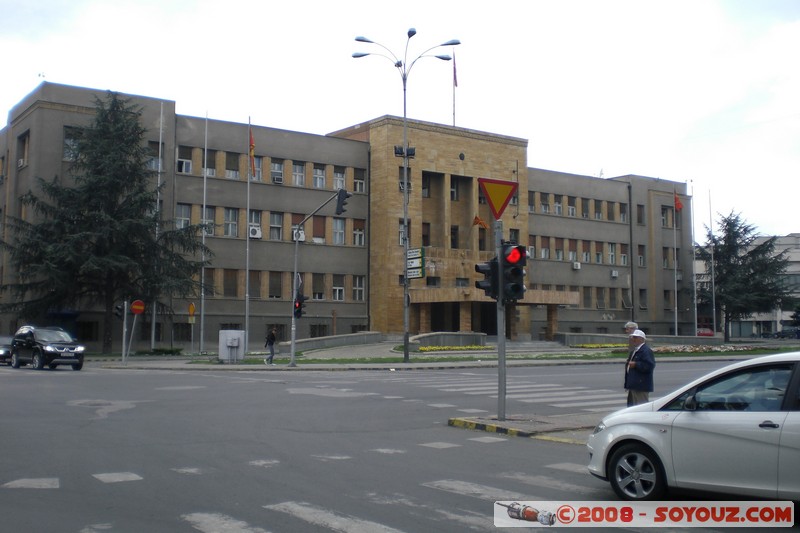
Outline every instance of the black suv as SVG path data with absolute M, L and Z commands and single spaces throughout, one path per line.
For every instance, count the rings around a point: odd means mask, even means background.
M 12 368 L 18 368 L 22 365 L 29 364 L 35 369 L 39 370 L 47 366 L 51 369 L 55 369 L 59 365 L 70 364 L 74 370 L 81 370 L 83 366 L 84 353 L 85 347 L 76 342 L 69 334 L 61 328 L 55 327 L 38 327 L 27 325 L 19 328 L 13 338 L 11 364 Z

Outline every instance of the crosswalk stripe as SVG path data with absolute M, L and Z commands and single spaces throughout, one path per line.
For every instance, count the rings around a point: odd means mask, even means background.
M 563 395 L 556 397 L 552 395 L 538 395 L 534 397 L 530 397 L 513 398 L 526 403 L 541 403 L 565 401 L 575 400 L 598 399 L 605 399 L 614 398 L 621 401 L 625 399 L 620 400 L 621 396 L 619 392 L 607 392 L 609 393 L 596 394 L 574 395 L 576 394 L 567 395 Z
M 509 492 L 509 490 L 489 486 L 451 479 L 452 480 L 441 480 L 423 483 L 421 484 L 426 487 L 452 493 L 474 497 L 485 501 L 514 500 L 548 500 L 538 496 Z
M 623 405 L 627 403 L 627 400 L 624 398 L 617 398 L 619 399 L 605 400 L 596 400 L 585 402 L 571 402 L 565 403 L 549 404 L 555 407 L 571 407 L 596 406 L 600 404 L 606 405 L 607 404 L 612 405 L 616 404 Z
M 403 533 L 402 531 L 378 523 L 349 516 L 340 515 L 304 502 L 285 502 L 277 504 L 263 506 L 267 509 L 285 513 L 311 524 L 344 533 Z
M 560 387 L 551 391 L 543 392 L 539 391 L 534 393 L 514 393 L 506 396 L 514 399 L 523 398 L 552 398 L 562 396 L 574 396 L 579 393 L 581 398 L 583 396 L 582 392 L 595 392 L 593 391 L 588 391 L 583 387 L 566 388 Z
M 514 480 L 519 481 L 528 485 L 545 488 L 559 490 L 571 493 L 585 494 L 596 491 L 589 487 L 565 482 L 551 477 L 538 475 L 530 475 L 516 472 L 505 474 L 502 476 Z M 584 473 L 588 475 L 588 471 L 584 465 Z
M 58 489 L 60 486 L 59 478 L 29 478 L 27 479 L 20 479 L 9 482 L 2 485 L 1 488 L 18 489 L 16 488 L 29 489 Z
M 571 463 L 556 463 L 554 464 L 546 465 L 546 468 L 584 474 L 588 472 L 587 465 L 583 464 Z
M 268 531 L 257 527 L 252 527 L 247 523 L 219 513 L 192 513 L 180 517 L 185 521 L 190 523 L 193 528 L 204 533 L 269 533 Z

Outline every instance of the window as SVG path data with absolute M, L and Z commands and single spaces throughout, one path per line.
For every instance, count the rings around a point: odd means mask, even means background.
M 176 165 L 176 172 L 184 174 L 192 174 L 192 148 L 188 146 L 178 146 L 178 157 Z
M 297 161 L 293 161 L 292 168 L 292 173 L 293 185 L 302 187 L 305 186 L 305 162 Z
M 325 296 L 325 275 L 322 273 L 314 273 L 312 276 L 312 300 L 323 300 Z
M 263 181 L 263 156 L 254 156 L 253 159 L 254 168 L 253 171 L 253 175 L 251 179 L 253 181 Z
M 78 128 L 70 127 L 64 127 L 63 158 L 66 161 L 75 161 L 77 154 L 78 143 L 80 135 L 80 131 Z M 157 150 L 158 145 L 156 142 L 156 152 L 155 159 L 158 155 Z M 151 170 L 158 170 L 157 166 L 156 168 L 151 168 Z
M 590 204 L 590 200 L 586 198 L 582 198 L 581 201 L 581 208 L 582 218 L 587 219 L 589 218 Z
M 487 251 L 487 245 L 486 241 L 487 237 L 487 232 L 485 228 L 480 227 L 478 230 L 478 249 L 481 251 Z
M 611 265 L 616 265 L 616 253 L 617 247 L 616 243 L 609 243 L 608 248 L 608 259 L 609 257 L 608 263 Z
M 583 287 L 583 308 L 592 308 L 592 287 Z
M 345 281 L 345 276 L 340 274 L 333 274 L 332 279 L 332 299 L 335 301 L 344 301 Z
M 426 279 L 426 286 L 431 287 L 440 287 L 441 285 L 441 278 L 437 276 L 427 276 Z
M 572 217 L 576 217 L 576 206 L 577 198 L 569 195 L 568 200 L 568 213 L 567 211 L 568 216 Z
M 216 177 L 216 150 L 204 150 L 204 159 L 205 163 L 203 169 L 204 176 L 209 177 Z
M 549 193 L 540 193 L 540 211 L 543 213 L 549 213 L 550 211 L 549 198 Z
M 750 367 L 724 375 L 698 386 L 694 394 L 694 409 L 698 411 L 731 411 L 776 412 L 781 410 L 793 366 L 786 364 Z M 665 407 L 666 410 L 682 410 L 686 408 L 686 403 L 694 390 L 689 390 Z
M 201 218 L 201 223 L 206 227 L 205 231 L 206 235 L 212 236 L 214 235 L 215 221 L 215 216 L 216 208 L 213 206 L 206 206 L 203 214 Z
M 569 252 L 568 259 L 569 261 L 574 262 L 578 260 L 577 245 L 577 240 L 573 239 L 568 239 L 568 254 Z
M 403 246 L 405 243 L 405 228 L 404 221 L 401 219 L 398 224 L 398 229 L 399 245 Z
M 621 244 L 620 246 L 621 250 L 620 257 L 620 263 L 623 267 L 628 265 L 628 244 Z
M 312 324 L 309 326 L 310 330 L 310 337 L 313 338 L 324 337 L 329 335 L 328 330 L 328 324 Z
M 541 240 L 540 255 L 541 259 L 546 260 L 550 259 L 550 237 L 541 236 Z
M 238 237 L 238 220 L 239 210 L 236 208 L 225 208 L 224 213 L 224 223 L 223 228 L 224 230 L 223 235 L 229 237 Z
M 450 201 L 459 201 L 459 183 L 457 179 L 451 176 L 450 189 Z
M 624 223 L 628 221 L 628 204 L 624 203 L 620 203 L 619 205 L 620 209 L 620 221 Z
M 487 200 L 484 194 L 482 189 L 478 188 L 478 203 L 481 205 L 485 205 L 487 204 Z
M 632 308 L 631 294 L 630 289 L 626 288 L 621 289 L 622 302 L 624 309 L 628 309 Z
M 430 194 L 431 178 L 430 174 L 423 172 L 422 177 L 422 189 L 421 193 L 423 198 L 430 198 Z
M 463 278 L 457 277 L 455 280 L 455 286 L 460 288 L 463 287 L 468 287 L 469 285 L 469 281 L 467 278 Z
M 353 287 L 352 291 L 353 297 L 352 296 L 353 301 L 364 301 L 365 297 L 365 276 L 361 275 L 353 275 Z
M 191 204 L 178 203 L 176 206 L 175 219 L 175 223 L 176 229 L 180 229 L 188 227 L 190 225 L 191 211 Z
M 670 290 L 663 290 L 663 309 L 666 310 L 671 310 L 673 309 L 672 300 L 672 291 Z
M 582 243 L 582 262 L 587 263 L 591 262 L 591 241 L 583 240 Z
M 325 164 L 317 164 L 315 163 L 313 167 L 313 188 L 323 189 L 326 187 L 325 174 Z
M 594 203 L 594 218 L 597 220 L 603 220 L 602 205 L 603 204 L 602 200 L 595 200 Z
M 518 229 L 513 228 L 509 230 L 509 239 L 510 241 L 515 243 L 519 243 L 520 235 L 520 230 Z
M 239 162 L 240 154 L 232 152 L 226 152 L 226 167 L 225 177 L 229 179 L 240 179 Z
M 662 247 L 662 267 L 667 270 L 670 266 L 670 248 L 666 247 Z
M 258 210 L 250 210 L 249 215 L 248 221 L 249 225 L 257 226 L 260 227 L 262 218 L 262 211 Z
M 459 246 L 459 226 L 450 226 L 450 249 L 457 249 Z
M 269 271 L 269 276 L 268 299 L 282 299 L 282 272 Z
M 163 162 L 163 143 L 161 146 L 161 153 L 159 150 L 159 142 L 148 141 L 148 154 L 147 169 L 157 172 L 164 170 Z M 73 137 L 76 133 L 72 133 Z M 160 159 L 159 156 L 162 156 Z
M 555 261 L 564 261 L 564 238 L 555 238 Z
M 333 179 L 333 189 L 336 190 L 341 189 L 345 189 L 345 168 L 341 166 L 334 166 Z
M 609 292 L 608 307 L 610 309 L 617 309 L 618 307 L 617 293 L 617 289 L 615 288 L 609 288 Z
M 641 267 L 645 267 L 646 265 L 645 245 L 638 245 L 638 266 Z
M 338 245 L 345 245 L 345 218 L 333 218 L 333 244 Z
M 256 270 L 249 270 L 249 278 L 248 295 L 250 299 L 261 299 L 261 272 Z
M 202 268 L 202 279 L 203 277 L 202 288 L 205 296 L 214 296 L 216 292 L 215 288 L 214 275 L 214 268 Z
M 601 242 L 595 242 L 595 263 L 602 264 L 603 262 L 603 243 Z
M 645 206 L 641 204 L 637 204 L 637 223 L 640 224 L 645 224 Z
M 312 219 L 313 233 L 313 242 L 320 244 L 325 243 L 325 226 L 326 218 L 323 216 L 314 215 Z
M 192 339 L 192 325 L 188 323 L 174 323 L 173 326 L 174 340 L 178 342 L 190 342 Z M 78 338 L 86 338 L 82 336 Z
M 365 178 L 366 170 L 357 168 L 354 171 L 354 179 L 353 192 L 360 193 L 365 193 Z
M 271 179 L 273 183 L 277 183 L 279 184 L 283 183 L 284 161 L 279 159 L 272 159 L 270 165 Z
M 269 239 L 278 241 L 283 240 L 282 233 L 283 223 L 283 219 L 284 215 L 280 212 L 270 212 L 270 218 Z
M 224 269 L 223 278 L 223 295 L 226 297 L 236 298 L 238 294 L 237 290 L 238 282 L 238 270 L 232 269 Z
M 645 289 L 639 289 L 639 297 L 638 301 L 640 310 L 641 309 L 648 309 L 647 290 Z
M 663 228 L 667 228 L 671 227 L 670 222 L 670 208 L 663 206 L 661 208 L 661 225 Z
M 530 213 L 534 213 L 535 211 L 535 192 L 531 191 L 528 191 L 528 212 Z M 482 193 L 482 190 L 480 194 L 479 192 L 479 200 Z M 484 202 L 485 204 L 485 199 Z
M 361 219 L 353 219 L 353 245 L 362 247 L 365 246 L 365 220 Z
M 602 309 L 606 308 L 605 293 L 605 288 L 601 287 L 596 287 L 596 306 L 598 309 Z
M 422 224 L 422 246 L 430 246 L 430 223 L 424 222 Z
M 557 215 L 562 215 L 563 211 L 562 202 L 562 195 L 554 195 L 554 213 Z

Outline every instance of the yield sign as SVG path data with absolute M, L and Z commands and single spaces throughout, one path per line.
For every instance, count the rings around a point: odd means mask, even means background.
M 500 219 L 505 209 L 518 188 L 518 182 L 500 180 L 485 178 L 478 178 L 478 182 L 487 200 L 493 214 L 496 220 Z

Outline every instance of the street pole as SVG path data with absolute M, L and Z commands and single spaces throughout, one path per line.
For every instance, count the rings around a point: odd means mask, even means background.
M 496 304 L 498 363 L 498 410 L 497 417 L 499 421 L 504 421 L 506 417 L 506 353 L 504 289 L 503 268 L 502 245 L 503 225 L 501 220 L 496 220 L 494 225 L 495 243 L 496 255 L 498 259 L 498 295 Z

